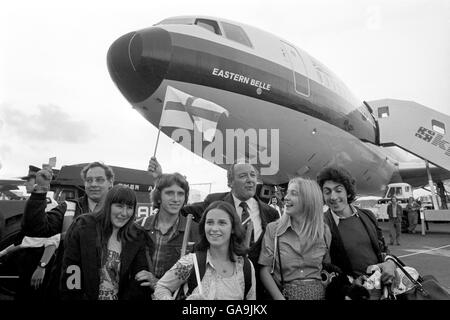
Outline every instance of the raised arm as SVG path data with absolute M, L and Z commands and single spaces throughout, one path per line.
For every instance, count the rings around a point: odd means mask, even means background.
M 66 210 L 66 204 L 62 203 L 48 212 L 45 211 L 47 205 L 46 196 L 47 192 L 49 189 L 51 178 L 51 173 L 46 170 L 40 170 L 36 175 L 36 184 L 32 193 L 26 204 L 24 214 L 22 220 L 22 230 L 25 236 L 36 237 L 50 237 L 61 232 L 63 218 Z

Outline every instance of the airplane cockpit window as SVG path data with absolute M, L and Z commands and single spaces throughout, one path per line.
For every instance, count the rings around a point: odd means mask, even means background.
M 218 24 L 217 21 L 206 19 L 196 19 L 195 24 L 208 30 L 218 35 L 222 35 Z
M 238 42 L 249 47 L 253 47 L 247 35 L 243 29 L 239 26 L 235 25 L 225 22 L 221 22 L 226 38 L 230 39 L 230 40 Z
M 165 19 L 156 24 L 155 23 L 155 27 L 157 25 L 178 24 L 182 24 L 191 25 L 193 24 L 193 19 L 191 18 L 167 18 L 169 19 Z

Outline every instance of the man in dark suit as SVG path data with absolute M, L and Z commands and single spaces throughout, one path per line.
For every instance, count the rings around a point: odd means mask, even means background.
M 256 197 L 256 190 L 258 174 L 257 170 L 250 164 L 246 163 L 238 163 L 230 166 L 227 175 L 228 185 L 232 191 L 223 193 L 214 193 L 207 196 L 204 201 L 183 207 L 182 214 L 192 214 L 195 221 L 199 221 L 201 217 L 208 205 L 215 201 L 220 200 L 228 202 L 234 206 L 246 230 L 247 236 L 246 240 L 249 245 L 249 251 L 248 255 L 255 268 L 257 283 L 257 299 L 261 299 L 265 296 L 263 286 L 259 279 L 259 269 L 258 260 L 261 248 L 261 244 L 267 224 L 279 218 L 277 211 Z M 148 169 L 156 177 L 162 173 L 161 167 L 154 157 L 150 160 Z

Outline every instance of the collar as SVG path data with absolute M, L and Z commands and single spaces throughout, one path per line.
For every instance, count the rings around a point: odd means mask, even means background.
M 293 229 L 292 226 L 290 216 L 287 214 L 283 214 L 278 220 L 278 226 L 276 232 L 276 236 L 279 236 L 285 233 L 289 227 L 290 228 Z
M 208 265 L 208 264 L 214 269 L 216 269 L 213 263 L 212 262 L 212 258 L 210 253 L 210 249 L 208 247 L 207 252 L 206 261 L 206 265 Z M 239 256 L 237 256 L 234 252 L 233 255 L 235 261 L 239 261 Z
M 255 202 L 257 205 L 257 202 L 255 198 L 252 197 L 245 201 L 247 204 L 250 212 L 252 211 L 255 206 Z M 236 208 L 240 207 L 240 203 L 244 201 L 239 200 L 231 191 L 231 195 L 232 195 L 235 207 Z
M 350 207 L 352 211 L 352 214 L 348 217 L 341 217 L 338 215 L 330 208 L 330 211 L 334 220 L 336 224 L 337 225 L 338 225 L 340 220 L 342 220 L 347 219 L 356 215 L 359 219 L 359 215 L 357 210 L 353 205 L 349 204 Z
M 94 212 L 96 208 L 99 203 L 96 202 L 89 198 L 87 198 L 87 200 L 89 212 Z
M 173 231 L 177 230 L 179 231 L 184 229 L 186 222 L 186 218 L 185 218 L 179 213 L 177 218 L 174 223 L 174 224 L 168 229 Z M 160 212 L 156 213 L 158 214 L 155 214 L 151 224 L 151 228 L 155 230 L 160 230 L 158 227 L 158 223 Z

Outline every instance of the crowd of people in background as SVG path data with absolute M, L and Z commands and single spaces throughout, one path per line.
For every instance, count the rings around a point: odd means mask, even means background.
M 258 172 L 254 166 L 244 162 L 231 165 L 227 174 L 229 192 L 209 194 L 202 202 L 188 204 L 189 183 L 181 173 L 165 174 L 155 157 L 149 161 L 148 169 L 156 180 L 150 196 L 156 210 L 146 217 L 136 218 L 136 196 L 133 190 L 123 185 L 114 185 L 114 173 L 110 167 L 100 162 L 90 163 L 80 171 L 86 189 L 83 198 L 63 202 L 52 208 L 47 208 L 46 195 L 50 188 L 51 172 L 44 169 L 29 177 L 27 189 L 32 194 L 27 201 L 21 225 L 21 230 L 14 247 L 5 254 L 17 265 L 21 280 L 15 299 L 54 300 L 171 300 L 176 299 L 199 300 L 281 300 L 368 299 L 372 295 L 363 284 L 374 268 L 380 271 L 382 284 L 391 285 L 395 276 L 395 264 L 388 259 L 389 251 L 376 218 L 370 210 L 361 209 L 352 204 L 356 195 L 355 180 L 345 168 L 334 166 L 324 168 L 314 180 L 302 177 L 295 177 L 289 181 L 287 190 L 278 188 L 267 204 L 256 195 Z M 390 223 L 390 245 L 400 245 L 402 209 L 394 196 L 387 209 Z M 416 229 L 419 205 L 411 198 L 406 206 L 411 234 Z

